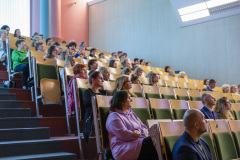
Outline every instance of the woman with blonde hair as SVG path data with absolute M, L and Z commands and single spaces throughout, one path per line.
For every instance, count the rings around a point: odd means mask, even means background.
M 73 56 L 67 56 L 65 60 L 65 67 L 70 68 L 68 67 L 73 67 L 75 64 L 75 59 L 74 61 Z
M 121 74 L 123 75 L 127 75 L 128 77 L 131 73 L 131 69 L 129 67 L 125 67 L 122 71 Z
M 149 78 L 150 75 L 156 72 L 152 71 L 149 71 L 146 75 L 146 76 L 144 77 Z
M 114 88 L 111 92 L 111 96 L 112 95 L 116 92 L 121 90 L 125 90 L 129 92 L 128 93 L 132 96 L 130 97 L 137 97 L 137 95 L 136 95 L 129 90 L 132 88 L 132 85 L 129 77 L 127 76 L 123 76 L 121 77 L 120 77 L 116 79 Z
M 238 89 L 236 85 L 231 85 L 230 92 L 233 94 L 239 94 L 238 91 Z
M 231 104 L 227 98 L 225 97 L 223 97 L 219 99 L 216 102 L 216 104 L 214 108 L 213 109 L 218 115 L 219 119 L 225 119 L 234 120 L 234 118 L 230 111 L 231 109 Z
M 144 71 L 141 67 L 137 67 L 134 71 L 134 75 L 138 76 L 138 77 L 142 76 L 142 74 Z
M 150 85 L 155 86 L 157 86 L 157 84 L 159 80 L 158 75 L 155 73 L 153 73 L 149 75 L 149 79 Z

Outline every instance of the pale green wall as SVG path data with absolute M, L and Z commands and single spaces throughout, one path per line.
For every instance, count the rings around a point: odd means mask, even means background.
M 239 63 L 240 59 L 240 15 L 230 17 L 182 28 L 180 28 L 175 14 L 171 5 L 170 0 L 107 0 L 103 2 L 89 7 L 89 44 L 102 50 L 111 52 L 121 50 L 127 53 L 131 59 L 138 57 L 152 62 L 152 66 L 157 66 L 162 68 L 166 65 L 171 65 L 172 69 L 185 71 L 190 78 L 200 79 L 211 78 L 215 78 L 219 86 L 225 83 L 234 84 L 240 84 L 240 75 L 238 71 L 240 67 Z

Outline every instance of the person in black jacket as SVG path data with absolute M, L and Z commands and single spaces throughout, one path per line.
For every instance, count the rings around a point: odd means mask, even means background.
M 92 96 L 101 95 L 106 95 L 106 91 L 100 89 L 103 85 L 103 83 L 104 81 L 101 73 L 97 71 L 92 72 L 89 77 L 89 82 L 91 85 L 91 87 L 84 91 L 83 94 L 83 106 L 82 110 L 84 118 L 83 132 L 84 138 L 88 143 L 89 137 L 91 135 L 93 126 L 93 119 L 92 102 L 91 98 Z

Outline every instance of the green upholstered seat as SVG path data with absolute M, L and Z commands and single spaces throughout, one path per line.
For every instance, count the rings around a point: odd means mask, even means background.
M 157 94 L 145 93 L 146 99 L 153 98 L 160 99 L 160 94 Z
M 168 95 L 162 94 L 162 98 L 165 99 L 175 99 L 175 96 L 173 95 Z
M 236 121 L 236 117 L 233 110 L 230 110 L 230 112 Z
M 193 101 L 201 101 L 201 97 L 196 97 L 190 96 L 190 99 Z
M 184 113 L 188 110 L 186 109 L 173 109 L 173 112 L 175 119 L 183 119 Z
M 188 101 L 189 99 L 189 97 L 187 96 L 183 96 L 177 95 L 177 99 L 179 100 L 183 100 Z
M 138 96 L 136 97 L 143 97 L 143 93 L 139 92 L 132 92 L 136 95 Z
M 234 111 L 235 118 L 236 120 L 240 120 L 240 110 L 234 110 L 233 113 Z
M 218 152 L 219 160 L 229 160 L 238 158 L 237 153 L 233 139 L 230 133 L 228 132 L 223 132 L 219 133 L 213 133 L 215 139 L 216 147 Z
M 148 109 L 146 108 L 132 108 L 133 111 L 142 122 L 143 124 L 147 125 L 147 120 L 150 119 L 151 119 L 151 117 Z
M 108 150 L 110 148 L 109 145 L 108 133 L 106 127 L 106 123 L 109 113 L 110 108 L 108 107 L 99 107 L 100 124 L 102 138 L 102 142 L 103 150 Z
M 51 65 L 37 64 L 37 70 L 38 82 L 39 86 L 40 84 L 41 79 L 45 78 L 48 79 L 57 79 L 55 80 L 59 79 L 57 77 L 57 71 L 55 66 Z
M 231 103 L 235 103 L 235 100 L 231 99 L 229 99 L 230 104 Z
M 240 100 L 235 100 L 234 99 L 235 103 L 240 103 Z
M 154 119 L 174 119 L 172 117 L 171 110 L 169 109 L 160 109 L 154 108 L 152 109 L 153 113 Z
M 233 137 L 235 142 L 238 155 L 239 158 L 240 156 L 240 131 L 233 131 L 232 134 L 233 132 Z
M 176 136 L 166 136 L 164 137 L 164 141 L 166 149 L 166 154 L 168 155 L 166 155 L 168 160 L 172 160 L 172 152 L 174 145 L 180 136 L 180 135 Z
M 213 160 L 217 160 L 216 152 L 215 151 L 213 142 L 211 137 L 209 133 L 207 132 L 205 132 L 205 133 L 201 135 L 201 139 L 202 137 L 208 144 L 210 148 L 213 158 Z

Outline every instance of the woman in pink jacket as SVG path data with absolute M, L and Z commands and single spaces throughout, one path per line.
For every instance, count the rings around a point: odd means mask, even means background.
M 117 91 L 113 96 L 110 103 L 110 110 L 111 110 L 106 123 L 106 129 L 108 130 L 108 134 L 111 148 L 114 159 L 119 160 L 138 160 L 149 159 L 153 160 L 158 159 L 157 153 L 152 141 L 151 137 L 148 137 L 148 130 L 146 126 L 141 121 L 131 109 L 131 104 L 132 100 L 128 92 L 123 90 L 121 91 Z

